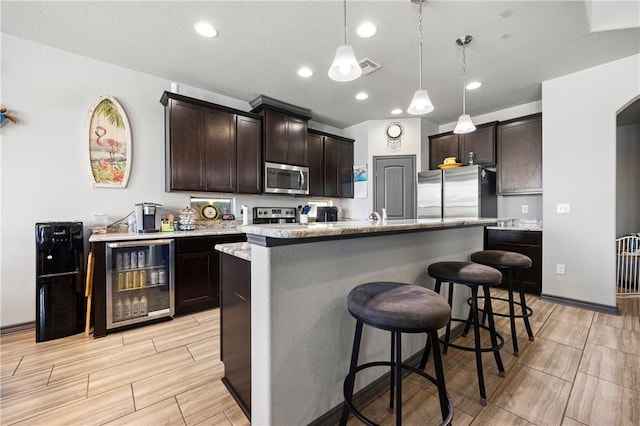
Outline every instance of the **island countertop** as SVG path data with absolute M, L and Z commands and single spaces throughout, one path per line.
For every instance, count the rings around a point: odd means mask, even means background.
M 295 240 L 302 240 L 318 238 L 335 239 L 347 237 L 352 238 L 367 236 L 372 236 L 383 233 L 388 234 L 457 228 L 463 227 L 495 225 L 499 219 L 493 218 L 448 218 L 446 219 L 405 219 L 370 221 L 350 221 L 313 223 L 305 224 L 278 224 L 246 225 L 238 227 L 239 231 L 248 234 L 249 242 L 256 244 L 269 246 L 273 243 L 272 239 Z M 291 244 L 303 241 L 282 241 L 277 244 Z

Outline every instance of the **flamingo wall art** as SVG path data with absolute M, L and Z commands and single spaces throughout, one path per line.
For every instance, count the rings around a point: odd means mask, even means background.
M 95 187 L 126 187 L 130 173 L 132 161 L 131 142 L 131 131 L 125 111 L 115 98 L 108 96 L 101 96 L 94 104 L 89 111 L 88 125 L 89 141 L 89 164 L 92 182 Z

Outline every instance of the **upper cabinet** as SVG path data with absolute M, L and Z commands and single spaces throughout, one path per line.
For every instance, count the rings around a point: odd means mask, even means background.
M 514 194 L 523 194 L 542 193 L 542 113 L 498 123 L 497 130 L 498 164 L 497 166 L 498 193 L 503 195 Z
M 262 124 L 260 116 L 235 110 L 196 99 L 165 91 L 160 101 L 165 107 L 165 141 L 166 190 L 171 191 L 187 191 L 261 193 L 262 147 Z
M 319 196 L 349 198 L 353 198 L 354 194 L 353 170 L 354 152 L 353 140 L 312 130 L 310 130 L 308 136 L 308 147 L 310 196 Z
M 307 155 L 307 123 L 310 118 L 310 111 L 306 109 L 282 102 L 262 95 L 250 102 L 254 112 L 263 115 L 264 140 L 263 149 L 265 162 L 304 166 L 308 166 Z
M 487 166 L 492 166 L 496 164 L 496 126 L 497 122 L 492 122 L 477 126 L 476 130 L 470 133 L 464 134 L 457 134 L 449 132 L 429 137 L 429 169 L 437 169 L 440 164 L 448 157 L 456 157 L 458 162 L 468 165 L 469 152 L 474 152 L 475 156 L 475 164 Z

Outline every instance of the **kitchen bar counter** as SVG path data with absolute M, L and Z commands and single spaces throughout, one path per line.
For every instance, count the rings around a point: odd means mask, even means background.
M 302 225 L 251 225 L 239 227 L 239 231 L 246 233 L 251 246 L 251 333 L 252 373 L 251 422 L 262 425 L 307 424 L 319 419 L 326 424 L 338 424 L 332 410 L 343 402 L 343 381 L 348 371 L 355 321 L 347 311 L 346 301 L 349 291 L 359 284 L 372 281 L 394 281 L 434 288 L 434 281 L 426 273 L 427 266 L 434 262 L 449 260 L 467 260 L 470 253 L 483 249 L 484 226 L 497 224 L 497 219 L 465 219 L 454 220 L 391 220 L 374 224 L 368 222 L 339 222 Z M 367 329 L 360 351 L 360 363 L 387 360 L 390 352 L 388 332 Z M 421 353 L 426 340 L 425 335 L 403 335 L 403 353 L 409 356 Z M 360 372 L 356 382 L 356 392 L 373 382 L 389 369 L 371 369 Z M 468 292 L 461 289 L 453 296 L 453 317 L 466 317 Z
M 244 233 L 235 228 L 220 228 L 218 229 L 214 229 L 187 231 L 160 232 L 142 233 L 113 233 L 91 234 L 89 238 L 89 242 L 101 242 L 124 241 L 146 240 L 155 239 L 164 239 L 206 236 L 231 235 L 238 235 Z
M 395 234 L 409 232 L 418 232 L 465 227 L 473 227 L 481 225 L 493 225 L 497 224 L 497 219 L 485 218 L 452 218 L 450 219 L 407 219 L 393 220 L 328 222 L 304 224 L 272 224 L 239 226 L 238 231 L 247 233 L 249 242 L 258 245 L 269 246 L 295 244 L 314 241 L 314 239 L 323 239 L 352 238 L 374 236 L 381 234 Z
M 216 244 L 214 248 L 219 251 L 239 258 L 244 260 L 251 261 L 251 245 L 246 242 L 241 242 L 237 243 L 232 243 Z

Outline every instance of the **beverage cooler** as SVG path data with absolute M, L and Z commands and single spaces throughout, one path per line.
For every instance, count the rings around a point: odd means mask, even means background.
M 173 240 L 167 239 L 158 240 L 141 240 L 106 244 L 106 326 L 108 330 L 165 317 L 174 317 L 174 245 Z

